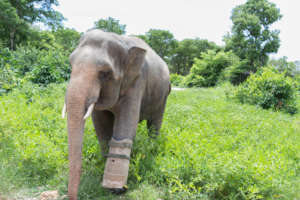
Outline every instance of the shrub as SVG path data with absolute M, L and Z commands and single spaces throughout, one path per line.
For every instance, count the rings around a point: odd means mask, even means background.
M 28 74 L 29 76 L 29 80 L 30 80 L 34 83 L 40 84 L 43 85 L 47 85 L 50 83 L 61 83 L 68 79 L 70 74 L 70 69 L 68 61 L 68 56 L 64 55 L 61 51 L 41 51 L 38 56 L 38 58 L 32 69 Z
M 185 77 L 183 81 L 183 85 L 187 87 L 201 87 L 205 85 L 205 80 L 201 75 L 193 74 L 195 73 L 190 73 L 189 75 Z
M 20 84 L 21 80 L 20 77 L 19 79 L 15 70 L 9 63 L 12 57 L 12 53 L 8 48 L 4 48 L 0 50 L 0 94 L 2 94 L 10 91 L 14 88 L 18 86 Z
M 265 109 L 271 108 L 275 110 L 283 110 L 287 112 L 292 114 L 296 113 L 297 109 L 296 107 L 297 83 L 291 79 L 284 76 L 284 74 L 280 73 L 273 68 L 269 67 L 265 67 L 260 71 L 256 73 L 251 75 L 244 83 L 237 87 L 234 93 L 233 97 L 242 103 L 245 103 L 258 105 Z
M 35 48 L 31 47 L 20 47 L 15 51 L 11 51 L 8 49 L 4 49 L 0 50 L 0 67 L 1 71 L 6 70 L 6 73 L 10 73 L 10 78 L 13 78 L 12 73 L 15 78 L 23 79 L 24 78 L 40 85 L 47 85 L 50 83 L 59 83 L 63 82 L 69 78 L 70 70 L 68 59 L 68 55 L 58 49 L 52 50 L 39 50 Z
M 20 85 L 21 81 L 21 79 L 17 77 L 16 73 L 12 70 L 10 65 L 8 64 L 4 65 L 6 66 L 0 68 L 0 95 L 4 93 L 6 93 L 10 91 L 14 88 Z
M 298 85 L 298 91 L 300 91 L 300 74 L 297 74 L 294 78 L 294 80 L 298 83 L 297 87 Z
M 252 65 L 251 65 L 247 59 L 245 59 L 228 68 L 228 78 L 230 82 L 234 85 L 238 85 L 244 82 L 249 76 L 253 70 L 254 70 Z
M 172 85 L 175 86 L 182 86 L 183 84 L 184 76 L 177 74 L 170 74 L 170 80 Z
M 236 59 L 236 56 L 230 52 L 225 52 L 221 51 L 217 53 L 217 52 L 212 50 L 208 50 L 206 53 L 202 53 L 201 55 L 202 59 L 195 58 L 195 60 L 190 72 L 186 81 L 186 85 L 190 87 L 193 86 L 197 86 L 197 87 L 201 86 L 206 87 L 214 86 L 216 85 L 222 71 L 226 68 L 234 63 Z

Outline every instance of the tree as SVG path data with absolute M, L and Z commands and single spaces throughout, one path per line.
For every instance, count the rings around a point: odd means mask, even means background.
M 188 74 L 191 68 L 194 63 L 194 59 L 196 58 L 200 58 L 201 54 L 202 53 L 207 51 L 208 50 L 215 50 L 217 51 L 221 49 L 221 48 L 217 46 L 214 42 L 210 42 L 207 40 L 202 40 L 198 38 L 194 39 L 185 39 L 179 42 L 177 47 L 174 52 L 174 55 L 172 56 L 171 65 L 172 65 L 171 72 L 179 74 L 184 75 Z
M 145 41 L 146 43 L 147 41 L 147 36 L 145 35 L 139 34 L 141 35 L 134 35 L 134 36 L 139 38 Z
M 273 66 L 276 69 L 281 73 L 284 73 L 286 76 L 293 77 L 297 74 L 297 67 L 295 63 L 293 62 L 288 62 L 286 56 L 283 57 L 278 59 L 277 60 L 273 59 L 269 61 L 269 65 Z
M 57 43 L 62 46 L 63 50 L 67 51 L 69 53 L 74 50 L 79 42 L 81 35 L 80 33 L 73 29 L 67 28 L 61 28 L 51 32 L 54 34 L 56 43 Z
M 238 56 L 239 56 L 243 64 L 240 69 L 238 68 L 235 70 L 233 76 L 238 79 L 232 79 L 234 83 L 238 84 L 240 81 L 244 81 L 251 73 L 256 72 L 258 68 L 267 64 L 269 54 L 277 52 L 280 45 L 279 34 L 279 30 L 271 30 L 270 27 L 273 23 L 281 19 L 281 15 L 279 10 L 274 3 L 272 3 L 267 0 L 248 0 L 246 3 L 238 6 L 233 9 L 231 18 L 233 23 L 232 33 L 224 37 L 226 45 L 226 50 L 231 50 Z
M 32 28 L 32 29 L 29 35 L 28 36 L 26 41 L 20 43 L 22 47 L 23 46 L 28 46 L 31 48 L 35 48 L 39 50 L 45 50 L 49 51 L 50 50 L 61 49 L 61 45 L 56 42 L 54 34 L 51 31 L 47 30 L 41 30 L 38 28 Z
M 177 46 L 177 42 L 172 33 L 166 30 L 152 29 L 150 29 L 147 33 L 146 31 L 145 37 L 142 38 L 153 48 L 156 53 L 168 63 L 170 63 L 171 58 Z
M 55 28 L 61 25 L 63 18 L 62 14 L 56 11 L 51 7 L 54 5 L 58 6 L 58 1 L 56 0 L 2 0 L 0 2 L 0 37 L 8 44 L 11 49 L 15 49 L 16 43 L 21 42 L 26 39 L 30 31 L 30 26 L 36 22 L 42 23 L 50 27 Z
M 102 30 L 106 32 L 113 32 L 122 35 L 126 33 L 126 25 L 120 24 L 118 20 L 111 17 L 106 18 L 108 19 L 101 19 L 95 22 L 95 28 L 97 28 Z
M 236 55 L 235 55 L 231 52 L 227 52 L 221 51 L 217 52 L 214 50 L 208 50 L 207 52 L 203 52 L 201 55 L 201 59 L 197 58 L 196 57 L 192 67 L 189 74 L 186 79 L 186 84 L 189 88 L 194 86 L 199 87 L 209 87 L 214 86 L 217 84 L 217 80 L 218 81 L 222 71 L 226 68 L 232 65 L 236 60 Z
M 298 71 L 300 71 L 300 60 L 298 60 L 294 62 Z

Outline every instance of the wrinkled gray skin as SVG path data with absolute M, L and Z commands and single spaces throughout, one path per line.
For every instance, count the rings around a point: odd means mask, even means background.
M 164 110 L 168 94 L 170 93 L 169 71 L 167 66 L 163 60 L 146 44 L 140 39 L 133 37 L 121 36 L 116 34 L 103 32 L 99 30 L 91 30 L 82 37 L 78 46 L 70 56 L 70 61 L 72 68 L 71 76 L 66 95 L 66 102 L 68 118 L 69 165 L 70 164 L 68 193 L 70 200 L 76 200 L 80 178 L 81 166 L 82 143 L 85 120 L 83 119 L 89 105 L 96 103 L 92 115 L 93 122 L 103 153 L 106 149 L 107 143 L 112 137 L 117 140 L 128 138 L 133 140 L 135 136 L 138 122 L 142 120 L 147 120 L 147 127 L 152 130 L 155 134 L 159 134 Z

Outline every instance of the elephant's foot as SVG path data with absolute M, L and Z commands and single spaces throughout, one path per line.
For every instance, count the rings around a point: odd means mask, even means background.
M 114 188 L 109 190 L 114 194 L 119 195 L 125 193 L 127 190 L 127 188 L 125 187 L 121 188 Z
M 122 193 L 126 191 L 126 187 L 125 186 L 127 182 L 129 166 L 131 149 L 132 147 L 132 141 L 128 139 L 123 139 L 125 140 L 118 141 L 112 138 L 109 144 L 110 148 L 109 149 L 109 153 L 106 155 L 107 157 L 104 173 L 103 179 L 102 186 L 109 189 L 113 192 L 117 194 L 118 194 Z

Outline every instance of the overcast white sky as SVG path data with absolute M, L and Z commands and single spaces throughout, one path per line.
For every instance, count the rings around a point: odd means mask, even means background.
M 119 20 L 121 24 L 126 24 L 127 34 L 143 34 L 151 28 L 168 30 L 173 33 L 176 39 L 181 40 L 187 38 L 193 38 L 198 37 L 202 39 L 207 39 L 215 42 L 220 45 L 223 45 L 222 39 L 225 34 L 230 31 L 232 24 L 230 18 L 232 9 L 237 5 L 245 3 L 247 0 L 153 0 L 149 1 L 141 0 L 107 0 L 103 1 L 95 0 L 59 0 L 60 5 L 57 9 L 67 18 L 65 25 L 78 31 L 84 32 L 88 29 L 93 27 L 94 22 L 102 18 L 112 17 Z M 300 0 L 270 0 L 279 7 L 283 18 L 273 26 L 280 31 L 281 46 L 278 53 L 275 57 L 287 56 L 290 61 L 300 60 Z

